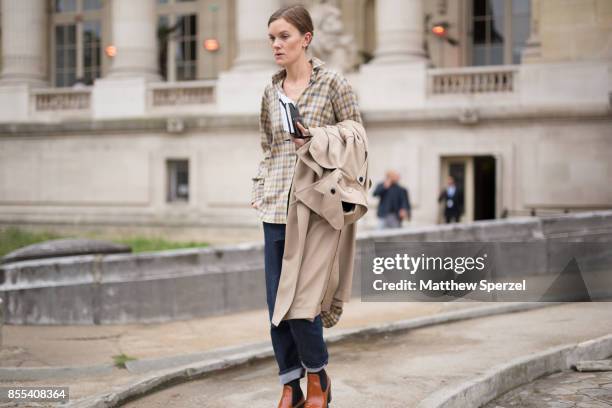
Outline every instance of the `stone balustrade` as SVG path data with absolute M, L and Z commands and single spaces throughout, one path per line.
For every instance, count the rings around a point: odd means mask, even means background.
M 214 104 L 216 101 L 215 95 L 216 81 L 212 80 L 206 81 L 196 81 L 169 83 L 154 83 L 149 86 L 149 106 L 154 107 L 166 107 L 190 105 L 199 105 Z
M 91 87 L 85 87 L 81 88 L 62 88 L 40 89 L 32 91 L 31 97 L 33 101 L 33 105 L 35 112 L 66 111 L 89 111 L 91 107 Z
M 155 111 L 160 108 L 171 109 L 175 107 L 212 105 L 216 103 L 215 93 L 216 81 L 211 80 L 207 81 L 197 81 L 166 83 L 150 83 L 147 89 L 148 111 Z M 39 89 L 32 90 L 30 96 L 31 100 L 32 114 L 36 117 L 52 114 L 61 115 L 68 113 L 76 113 L 86 117 L 92 117 L 92 87 L 83 87 L 81 88 L 61 88 Z
M 486 67 L 466 67 L 447 69 L 432 69 L 428 71 L 429 83 L 429 95 L 460 94 L 505 93 L 511 93 L 516 91 L 516 77 L 519 67 L 517 66 L 488 66 Z

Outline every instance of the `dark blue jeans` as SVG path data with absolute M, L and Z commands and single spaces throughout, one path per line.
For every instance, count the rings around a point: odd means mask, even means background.
M 266 296 L 269 313 L 271 339 L 279 370 L 280 384 L 285 384 L 295 379 L 304 377 L 305 371 L 312 372 L 320 371 L 328 364 L 328 354 L 326 345 L 323 338 L 323 329 L 320 315 L 316 316 L 313 323 L 306 319 L 296 319 L 282 320 L 277 327 L 271 323 L 281 271 L 285 240 L 285 224 L 276 224 L 263 222 L 265 245 L 265 268 Z

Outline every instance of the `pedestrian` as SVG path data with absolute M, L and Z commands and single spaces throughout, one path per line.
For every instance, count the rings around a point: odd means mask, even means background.
M 319 315 L 302 318 L 277 317 L 281 310 L 275 306 L 286 292 L 281 276 L 286 279 L 292 271 L 284 269 L 287 253 L 295 253 L 295 247 L 285 250 L 286 231 L 295 226 L 289 222 L 290 195 L 299 151 L 304 155 L 307 144 L 326 134 L 322 131 L 343 121 L 352 125 L 342 128 L 342 134 L 350 129 L 363 129 L 356 98 L 349 83 L 340 73 L 326 68 L 324 62 L 317 58 L 307 56 L 308 47 L 312 40 L 314 31 L 310 13 L 301 4 L 281 8 L 272 14 L 268 22 L 268 36 L 276 64 L 283 67 L 272 76 L 272 82 L 266 86 L 261 102 L 260 121 L 261 144 L 263 156 L 253 183 L 251 206 L 256 209 L 264 229 L 266 297 L 270 320 L 270 331 L 282 392 L 278 408 L 303 407 L 327 407 L 331 397 L 331 380 L 326 371 L 329 355 L 323 336 L 324 321 L 337 321 L 343 303 L 334 298 L 334 304 L 324 311 L 321 306 Z M 316 298 L 310 293 L 303 293 L 299 285 L 293 299 Z M 307 376 L 307 394 L 305 399 L 300 386 L 300 379 Z M 316 224 L 318 215 L 311 213 L 312 224 Z M 348 211 L 364 210 L 354 204 Z M 317 263 L 314 257 L 304 263 L 312 265 Z M 367 185 L 366 178 L 360 177 L 360 184 Z M 301 121 L 291 119 L 299 112 Z M 340 217 L 346 203 L 342 202 Z M 308 244 L 317 244 L 313 238 Z M 335 231 L 327 225 L 322 227 Z M 340 195 L 330 195 L 335 199 Z
M 444 214 L 446 223 L 459 222 L 460 218 L 463 213 L 464 201 L 464 195 L 462 189 L 456 186 L 454 176 L 448 176 L 447 181 L 447 186 L 440 194 L 438 198 L 438 202 L 443 202 L 444 206 Z
M 403 220 L 410 220 L 411 214 L 411 208 L 408 190 L 399 184 L 400 176 L 398 172 L 394 170 L 388 170 L 384 182 L 379 183 L 374 190 L 373 195 L 379 197 L 379 203 L 377 212 L 377 216 L 379 220 L 379 229 L 394 228 L 400 228 Z

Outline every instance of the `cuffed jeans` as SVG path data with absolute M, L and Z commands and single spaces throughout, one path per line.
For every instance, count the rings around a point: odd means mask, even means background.
M 271 323 L 281 272 L 285 240 L 285 224 L 276 224 L 263 222 L 265 245 L 265 269 L 266 297 L 269 313 L 271 338 L 276 360 L 279 368 L 279 376 L 281 384 L 285 384 L 295 379 L 304 377 L 305 371 L 316 372 L 324 368 L 328 362 L 328 352 L 323 336 L 323 328 L 320 315 L 316 316 L 312 323 L 307 319 L 296 319 L 282 320 L 277 327 Z

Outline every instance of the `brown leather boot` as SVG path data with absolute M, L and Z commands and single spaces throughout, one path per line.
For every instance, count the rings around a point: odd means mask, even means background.
M 308 383 L 307 388 L 307 396 L 305 406 L 304 408 L 327 408 L 329 403 L 331 402 L 331 382 L 330 378 L 326 373 L 327 379 L 327 389 L 323 390 L 318 373 L 307 373 L 307 379 Z
M 277 408 L 304 408 L 305 400 L 303 396 L 294 406 L 292 403 L 293 397 L 292 393 L 293 393 L 291 385 L 285 384 L 283 387 L 282 395 Z

